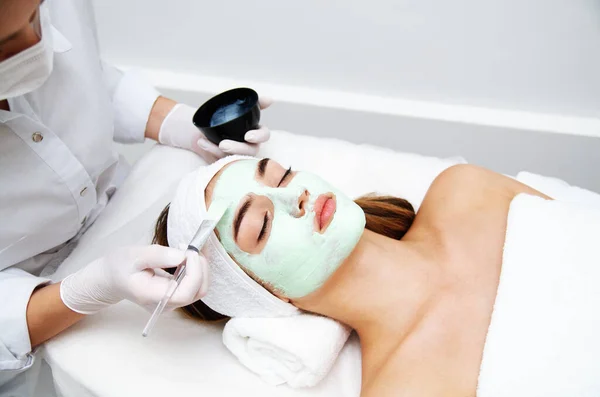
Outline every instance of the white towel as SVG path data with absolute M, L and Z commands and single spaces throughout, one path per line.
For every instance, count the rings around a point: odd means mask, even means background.
M 509 211 L 501 274 L 495 305 L 484 349 L 477 392 L 477 397 L 511 397 L 516 396 L 539 397 L 600 397 L 600 209 L 566 202 L 545 200 L 537 197 L 520 194 L 512 202 Z
M 227 323 L 223 332 L 223 341 L 227 348 L 238 358 L 241 363 L 272 385 L 279 385 L 285 383 L 292 387 L 308 387 L 316 385 L 328 374 L 352 331 L 347 327 L 329 318 L 308 314 L 301 314 L 293 317 L 277 318 L 233 318 Z
M 521 182 L 557 200 L 567 202 L 580 204 L 600 208 L 600 194 L 594 192 L 577 186 L 573 186 L 563 180 L 553 177 L 544 176 L 528 172 L 522 171 L 517 175 L 516 179 Z

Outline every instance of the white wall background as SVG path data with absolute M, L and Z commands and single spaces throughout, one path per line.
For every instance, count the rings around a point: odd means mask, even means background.
M 270 0 L 229 0 L 209 1 L 187 0 L 95 0 L 101 46 L 106 59 L 120 65 L 143 67 L 164 92 L 196 106 L 217 90 L 247 81 L 276 97 L 280 103 L 264 115 L 270 127 L 302 133 L 342 137 L 357 142 L 369 142 L 432 155 L 464 155 L 469 161 L 511 174 L 523 169 L 568 178 L 571 182 L 600 190 L 600 0 L 314 0 L 292 1 Z M 585 138 L 547 132 L 578 133 L 584 131 L 599 138 Z

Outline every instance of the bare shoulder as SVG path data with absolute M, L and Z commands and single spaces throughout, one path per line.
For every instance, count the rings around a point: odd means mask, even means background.
M 466 188 L 494 182 L 499 183 L 513 181 L 513 179 L 497 173 L 482 167 L 470 164 L 459 164 L 450 167 L 440 173 L 433 182 L 431 188 L 434 189 L 448 189 L 457 190 L 457 187 Z
M 430 187 L 424 199 L 420 211 L 422 219 L 442 221 L 454 219 L 464 213 L 475 214 L 479 212 L 485 212 L 488 216 L 490 211 L 497 210 L 501 213 L 506 212 L 511 201 L 517 194 L 525 193 L 549 199 L 546 195 L 514 179 L 479 166 L 467 164 L 462 164 L 450 167 L 439 174 Z
M 434 200 L 439 199 L 451 199 L 455 205 L 460 204 L 460 202 L 472 204 L 481 200 L 487 201 L 497 199 L 503 201 L 507 200 L 510 201 L 516 195 L 520 193 L 525 193 L 549 199 L 549 197 L 534 189 L 514 179 L 479 166 L 468 164 L 460 164 L 448 168 L 438 175 L 432 184 L 426 197 Z

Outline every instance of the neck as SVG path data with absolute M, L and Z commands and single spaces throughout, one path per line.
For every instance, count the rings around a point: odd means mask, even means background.
M 330 317 L 348 325 L 358 332 L 363 344 L 369 340 L 383 340 L 389 332 L 397 342 L 408 336 L 426 314 L 428 305 L 434 297 L 440 274 L 436 261 L 428 255 L 428 251 L 419 243 L 404 239 L 400 242 L 366 230 L 358 244 L 350 256 L 321 288 L 310 295 L 294 301 L 295 305 L 303 309 Z
M 8 102 L 7 100 L 0 100 L 0 110 L 4 110 L 9 111 L 9 107 Z

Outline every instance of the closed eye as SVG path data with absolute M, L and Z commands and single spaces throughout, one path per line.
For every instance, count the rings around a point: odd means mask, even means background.
M 264 216 L 263 223 L 263 225 L 257 239 L 259 243 L 264 239 L 267 230 L 269 218 L 268 217 L 268 212 L 266 212 Z
M 277 187 L 280 187 L 292 173 L 292 167 L 290 166 L 286 171 L 283 176 L 279 183 L 278 183 Z

